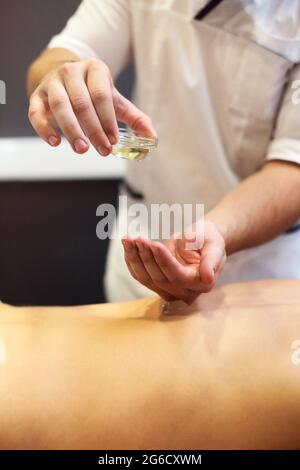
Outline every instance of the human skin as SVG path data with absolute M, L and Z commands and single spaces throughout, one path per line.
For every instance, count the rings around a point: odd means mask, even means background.
M 161 314 L 161 298 L 152 298 L 124 303 L 74 307 L 14 307 L 0 305 L 1 342 L 6 344 L 6 364 L 0 365 L 0 449 L 290 449 L 300 448 L 300 367 L 292 363 L 292 343 L 300 337 L 300 281 L 264 281 L 224 286 L 202 296 L 182 314 Z
M 152 136 L 156 135 L 149 117 L 118 92 L 114 85 L 109 69 L 103 61 L 94 59 L 80 61 L 76 55 L 67 49 L 59 48 L 45 50 L 33 63 L 28 70 L 27 79 L 27 89 L 30 103 L 29 104 L 28 117 L 37 134 L 50 145 L 56 147 L 61 141 L 59 130 L 63 133 L 69 142 L 74 152 L 81 154 L 86 153 L 91 143 L 102 156 L 108 156 L 112 149 L 112 145 L 118 142 L 118 132 L 117 119 L 126 124 L 135 131 L 142 134 Z
M 213 289 L 226 261 L 226 255 L 251 247 L 257 246 L 274 238 L 292 226 L 300 217 L 300 165 L 276 160 L 267 163 L 256 173 L 247 178 L 231 191 L 206 215 L 204 237 L 200 252 L 191 254 L 181 250 L 180 244 L 172 239 L 168 242 L 169 253 L 178 253 L 177 264 L 169 256 L 167 273 L 162 270 L 166 255 L 158 248 L 156 255 L 146 246 L 128 238 L 125 259 L 131 273 L 140 282 L 167 300 L 178 299 L 191 303 L 199 294 Z M 102 156 L 107 156 L 118 139 L 117 118 L 141 134 L 156 136 L 155 131 L 149 117 L 136 107 L 116 90 L 109 70 L 104 62 L 94 59 L 82 61 L 71 51 L 61 48 L 45 50 L 33 63 L 28 70 L 27 88 L 30 101 L 28 115 L 37 134 L 52 146 L 60 145 L 61 139 L 56 126 L 61 130 L 68 140 L 74 152 L 81 154 L 86 152 L 91 143 Z M 190 288 L 190 268 L 195 271 L 193 287 Z M 158 245 L 153 244 L 154 250 Z
M 126 263 L 132 276 L 141 283 L 155 292 L 166 300 L 179 299 L 190 303 L 201 293 L 210 291 L 214 286 L 225 264 L 226 256 L 241 250 L 260 245 L 276 237 L 292 226 L 300 217 L 300 165 L 278 161 L 273 161 L 266 164 L 260 171 L 241 182 L 234 190 L 230 192 L 206 215 L 202 225 L 204 234 L 197 250 L 186 249 L 188 241 L 183 233 L 177 238 L 172 237 L 165 246 L 158 242 L 128 236 L 123 238 L 124 254 Z M 186 230 L 191 234 L 197 232 L 193 226 Z

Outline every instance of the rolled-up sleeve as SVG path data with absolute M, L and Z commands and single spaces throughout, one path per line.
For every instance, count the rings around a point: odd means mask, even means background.
M 61 33 L 53 37 L 48 45 L 48 48 L 64 48 L 68 49 L 74 53 L 82 60 L 89 58 L 98 58 L 104 61 L 115 78 L 129 60 L 131 46 L 130 35 L 130 23 L 129 0 L 83 0 L 74 14 L 68 21 Z
M 281 160 L 288 161 L 300 164 L 300 64 L 296 64 L 291 70 L 277 119 L 276 125 L 272 139 L 268 148 L 267 156 L 267 160 Z

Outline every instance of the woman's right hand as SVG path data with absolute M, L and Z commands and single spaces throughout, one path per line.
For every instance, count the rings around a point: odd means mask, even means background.
M 52 146 L 60 145 L 61 139 L 58 129 L 64 134 L 74 151 L 79 154 L 86 153 L 91 143 L 102 156 L 107 156 L 111 151 L 112 147 L 118 140 L 118 131 L 117 120 L 127 125 L 135 131 L 144 135 L 156 136 L 149 117 L 143 113 L 127 99 L 118 92 L 114 85 L 109 69 L 102 61 L 95 59 L 65 63 L 55 70 L 47 74 L 32 94 L 30 98 L 28 117 L 33 127 L 39 136 Z

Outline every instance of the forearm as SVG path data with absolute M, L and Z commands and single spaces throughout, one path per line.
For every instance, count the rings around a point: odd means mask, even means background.
M 300 167 L 294 164 L 277 161 L 267 163 L 262 170 L 248 178 L 232 191 L 212 210 L 207 214 L 207 218 L 215 223 L 224 237 L 227 254 L 259 245 L 268 241 L 280 234 L 293 225 L 300 217 Z
M 80 60 L 74 53 L 67 49 L 59 48 L 45 49 L 40 56 L 32 63 L 28 70 L 27 77 L 27 90 L 28 96 L 30 96 L 46 75 L 52 71 L 53 71 L 63 64 L 67 62 L 72 62 Z

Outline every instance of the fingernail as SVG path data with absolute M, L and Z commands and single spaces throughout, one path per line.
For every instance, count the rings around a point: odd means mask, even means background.
M 123 243 L 123 246 L 125 251 L 129 251 L 129 247 L 128 244 L 124 243 L 126 244 Z
M 97 149 L 98 152 L 103 156 L 108 156 L 110 153 L 110 149 L 106 148 L 108 147 L 99 146 Z
M 208 272 L 207 275 L 206 282 L 207 284 L 211 284 L 213 282 L 214 278 L 214 276 L 213 272 Z
M 48 143 L 52 146 L 57 146 L 59 142 L 59 139 L 55 136 L 50 136 L 48 139 Z
M 156 138 L 157 140 L 158 136 L 155 130 L 154 129 L 150 123 L 150 126 L 147 126 L 147 128 L 145 132 L 146 136 L 147 136 L 151 138 Z
M 113 134 L 109 134 L 108 137 L 111 144 L 114 145 L 118 142 L 118 138 Z
M 139 249 L 143 249 L 144 247 L 144 245 L 143 240 L 139 239 L 137 239 L 136 242 L 138 246 Z
M 85 152 L 88 148 L 88 146 L 86 142 L 82 139 L 76 139 L 73 144 L 74 148 L 77 153 L 81 153 Z

